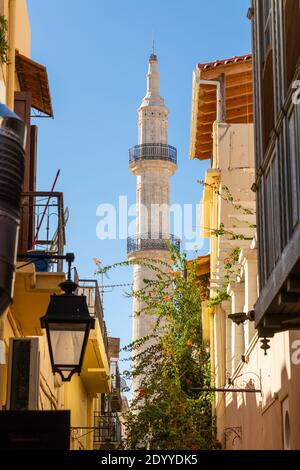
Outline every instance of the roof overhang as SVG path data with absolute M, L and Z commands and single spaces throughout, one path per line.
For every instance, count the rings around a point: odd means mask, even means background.
M 88 393 L 95 396 L 99 393 L 111 393 L 111 386 L 110 369 L 107 354 L 105 348 L 103 335 L 97 318 L 96 317 L 95 325 L 95 329 L 91 330 L 90 332 L 86 350 L 81 373 L 81 378 Z
M 197 277 L 200 277 L 206 274 L 210 274 L 210 254 L 206 254 L 208 255 L 203 255 L 196 258 L 187 262 L 189 266 L 194 265 L 195 267 L 195 273 Z
M 24 92 L 30 92 L 32 95 L 32 107 L 44 114 L 50 117 L 54 117 L 53 112 L 52 103 L 49 84 L 47 70 L 44 66 L 23 55 L 16 51 L 15 61 L 16 71 L 20 86 L 20 90 Z
M 253 102 L 252 55 L 247 55 L 210 63 L 206 64 L 198 64 L 193 74 L 192 97 L 191 129 L 190 142 L 190 159 L 197 158 L 201 160 L 211 159 L 213 151 L 213 136 L 212 138 L 213 125 L 217 118 L 217 109 L 218 105 L 216 87 L 212 84 L 206 84 L 202 81 L 216 81 L 221 83 L 223 88 L 223 107 L 225 115 L 223 119 L 225 123 L 253 123 Z

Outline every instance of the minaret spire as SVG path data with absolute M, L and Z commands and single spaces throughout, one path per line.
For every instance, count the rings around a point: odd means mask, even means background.
M 160 80 L 158 69 L 158 62 L 157 57 L 154 53 L 150 55 L 148 68 L 147 81 L 147 97 L 151 98 L 153 97 L 158 98 L 156 97 L 160 98 L 159 82 Z
M 149 58 L 148 64 L 147 83 L 147 88 L 146 95 L 142 101 L 141 108 L 148 106 L 160 106 L 165 107 L 164 101 L 160 94 L 160 79 L 158 69 L 158 59 L 154 49 L 154 40 L 153 43 L 153 50 Z

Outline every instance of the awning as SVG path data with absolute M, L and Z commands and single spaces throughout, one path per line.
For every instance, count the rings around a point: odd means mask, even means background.
M 21 91 L 32 93 L 32 107 L 50 117 L 53 117 L 53 112 L 50 91 L 47 70 L 44 66 L 23 55 L 16 51 L 15 64 Z

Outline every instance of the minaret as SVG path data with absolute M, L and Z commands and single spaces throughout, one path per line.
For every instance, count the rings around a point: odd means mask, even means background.
M 147 92 L 138 110 L 138 145 L 129 150 L 129 164 L 131 172 L 136 178 L 136 211 L 137 215 L 136 236 L 128 239 L 128 260 L 147 259 L 158 259 L 169 263 L 171 259 L 167 239 L 174 243 L 178 243 L 170 233 L 170 212 L 169 208 L 170 202 L 170 178 L 175 172 L 177 168 L 177 149 L 168 145 L 168 109 L 160 95 L 158 65 L 157 57 L 153 52 L 149 59 L 147 79 Z M 151 334 L 155 320 L 152 316 L 142 314 L 137 316 L 136 313 L 142 309 L 139 301 L 133 299 L 133 341 Z M 133 290 L 137 291 L 143 287 L 143 279 L 150 279 L 154 274 L 149 268 L 134 264 L 133 273 Z M 138 388 L 138 381 L 132 385 L 132 391 Z

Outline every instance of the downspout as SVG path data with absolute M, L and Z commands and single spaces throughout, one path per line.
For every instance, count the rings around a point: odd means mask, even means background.
M 212 387 L 214 387 L 216 382 L 215 381 L 215 339 L 214 318 L 214 308 L 210 307 L 209 309 L 210 325 L 210 350 L 211 372 L 211 381 Z M 215 417 L 216 415 L 216 397 L 215 394 L 212 403 L 212 416 Z
M 93 396 L 89 394 L 88 393 L 87 400 L 87 427 L 92 428 L 94 424 L 93 423 Z M 93 440 L 94 432 L 90 432 L 86 437 L 86 446 L 87 450 L 93 450 Z
M 26 127 L 23 121 L 19 117 L 3 104 L 0 104 L 0 165 L 1 169 L 0 176 L 0 410 L 2 409 L 3 403 L 3 376 L 5 361 L 4 327 L 7 316 L 8 308 L 12 301 L 15 276 L 15 268 L 17 253 L 18 234 L 20 221 L 21 203 L 21 193 L 24 175 L 24 160 L 26 136 Z
M 8 33 L 9 51 L 8 55 L 7 76 L 6 101 L 8 107 L 13 110 L 14 108 L 14 103 L 15 81 L 15 65 L 16 33 L 16 0 L 9 0 L 9 10 Z
M 6 361 L 6 351 L 4 339 L 4 327 L 8 309 L 7 309 L 5 313 L 1 316 L 0 317 L 0 413 L 4 404 L 3 395 L 3 386 L 4 386 L 3 382 L 4 368 Z
M 221 123 L 224 118 L 223 108 L 223 97 L 222 86 L 222 82 L 218 80 L 209 80 L 201 79 L 199 69 L 197 68 L 194 72 L 194 80 L 197 85 L 208 85 L 215 86 L 216 88 L 217 107 L 216 114 L 216 121 Z

